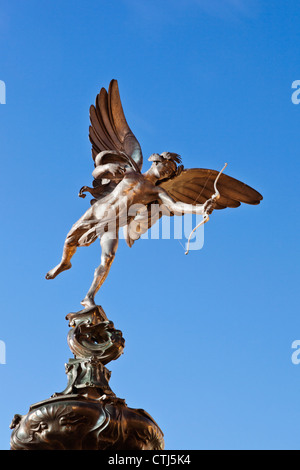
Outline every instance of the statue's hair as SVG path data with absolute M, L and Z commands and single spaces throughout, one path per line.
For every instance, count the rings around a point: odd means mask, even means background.
M 162 152 L 164 153 L 160 154 L 155 153 L 150 156 L 149 161 L 158 162 L 163 162 L 164 160 L 168 160 L 178 164 L 182 163 L 181 162 L 181 156 L 175 153 L 167 152 Z
M 180 164 L 182 161 L 181 156 L 179 154 L 175 153 L 168 152 L 164 152 L 160 155 L 165 159 L 170 160 L 178 164 Z
M 177 166 L 177 164 L 180 164 L 182 160 L 180 155 L 175 153 L 167 152 L 162 152 L 164 153 L 160 154 L 155 153 L 150 156 L 148 160 L 154 162 L 172 162 L 174 165 L 174 169 L 173 174 L 162 180 L 160 180 L 155 184 L 160 184 L 165 181 L 172 179 L 177 176 L 183 171 L 184 167 L 185 166 L 181 165 Z

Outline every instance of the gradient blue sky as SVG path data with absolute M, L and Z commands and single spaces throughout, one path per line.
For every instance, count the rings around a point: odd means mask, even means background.
M 261 206 L 215 212 L 206 227 L 204 248 L 186 257 L 177 240 L 140 240 L 131 250 L 122 242 L 108 279 L 97 299 L 127 340 L 123 357 L 108 366 L 112 373 L 111 386 L 117 395 L 126 399 L 129 406 L 147 410 L 164 430 L 166 449 L 299 449 L 300 393 L 300 366 L 291 364 L 292 342 L 300 338 L 299 291 L 299 216 L 298 211 L 300 106 L 292 104 L 292 81 L 299 80 L 300 24 L 299 2 L 295 0 L 141 0 L 82 1 L 0 0 L 0 79 L 6 83 L 6 105 L 0 105 L 1 202 L 1 315 L 0 340 L 6 343 L 6 365 L 0 365 L 0 449 L 9 449 L 9 424 L 15 413 L 27 413 L 30 405 L 66 388 L 64 365 L 71 356 L 66 339 L 68 329 L 65 314 L 78 310 L 100 256 L 99 244 L 77 251 L 72 269 L 51 282 L 44 280 L 45 273 L 59 261 L 66 232 L 90 205 L 76 196 L 80 187 L 91 182 L 92 162 L 88 137 L 89 107 L 102 86 L 107 87 L 112 78 L 118 79 L 126 116 L 143 149 L 146 169 L 148 156 L 153 152 L 172 151 L 182 154 L 185 167 L 221 168 L 228 160 L 228 173 L 250 184 L 265 195 Z

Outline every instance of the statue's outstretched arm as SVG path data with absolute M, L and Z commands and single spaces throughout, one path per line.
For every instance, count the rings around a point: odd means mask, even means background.
M 182 215 L 185 213 L 202 215 L 208 212 L 213 210 L 214 206 L 214 201 L 210 199 L 204 204 L 188 204 L 178 201 L 177 203 L 172 197 L 171 198 L 165 190 L 159 189 L 159 193 L 158 195 L 161 202 L 163 204 L 168 208 L 170 212 L 176 215 Z

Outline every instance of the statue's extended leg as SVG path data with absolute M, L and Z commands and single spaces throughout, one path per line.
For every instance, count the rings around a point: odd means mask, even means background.
M 66 244 L 65 243 L 64 247 L 62 259 L 60 263 L 54 268 L 49 271 L 46 275 L 46 279 L 54 279 L 57 275 L 66 270 L 71 269 L 72 265 L 70 261 L 75 252 L 77 247 Z
M 115 233 L 107 232 L 102 235 L 100 242 L 102 251 L 101 258 L 101 263 L 98 268 L 96 268 L 93 281 L 91 286 L 85 298 L 81 303 L 84 307 L 89 308 L 95 305 L 94 297 L 104 282 L 109 272 L 111 266 L 114 260 L 115 256 L 118 246 L 118 239 Z
M 87 231 L 89 227 L 87 227 L 78 223 L 73 226 L 66 239 L 64 245 L 62 257 L 61 262 L 55 267 L 49 271 L 46 275 L 46 279 L 54 279 L 57 275 L 66 270 L 72 268 L 71 259 L 75 253 L 78 246 L 79 240 Z M 86 243 L 87 247 L 90 243 Z M 83 246 L 85 244 L 80 244 Z

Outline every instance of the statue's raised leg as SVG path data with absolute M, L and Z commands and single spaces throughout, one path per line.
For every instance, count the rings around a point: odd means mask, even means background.
M 71 260 L 79 246 L 89 246 L 92 242 L 96 240 L 97 236 L 96 231 L 90 237 L 86 236 L 86 242 L 82 241 L 83 237 L 87 235 L 91 230 L 91 223 L 89 223 L 89 212 L 88 214 L 88 218 L 86 214 L 75 224 L 73 226 L 66 238 L 63 249 L 62 257 L 60 263 L 46 274 L 46 279 L 53 279 L 62 272 L 71 268 L 72 267 Z
M 61 261 L 58 265 L 49 271 L 46 275 L 46 279 L 54 279 L 57 275 L 66 270 L 71 269 L 72 265 L 70 261 L 73 256 L 76 252 L 77 246 L 71 245 L 65 243 L 63 251 L 63 253 Z

